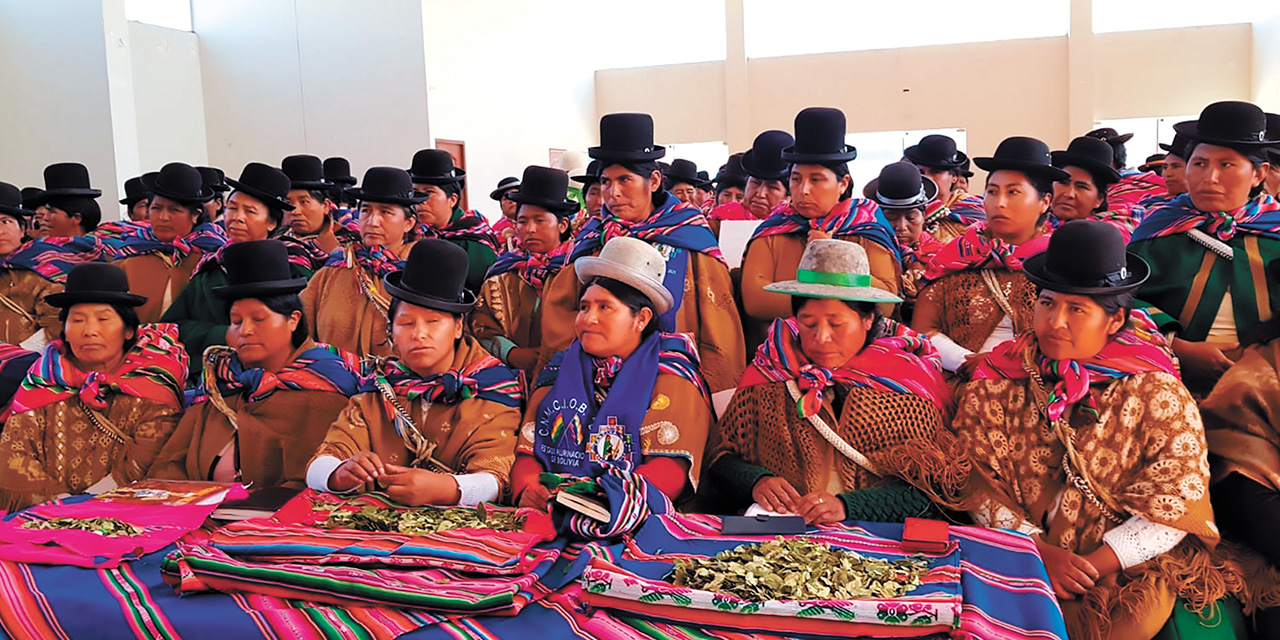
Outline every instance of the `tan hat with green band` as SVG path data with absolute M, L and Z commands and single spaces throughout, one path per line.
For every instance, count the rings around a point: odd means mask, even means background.
M 874 286 L 870 270 L 869 260 L 864 249 L 858 244 L 842 240 L 828 239 L 809 242 L 798 266 L 796 279 L 771 284 L 764 287 L 766 291 L 813 298 L 823 298 L 880 303 L 897 303 L 903 301 L 898 296 Z

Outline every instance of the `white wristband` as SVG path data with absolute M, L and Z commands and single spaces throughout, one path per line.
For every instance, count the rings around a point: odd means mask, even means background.
M 954 372 L 963 365 L 967 357 L 974 353 L 957 344 L 945 334 L 938 333 L 929 338 L 931 342 L 939 353 L 944 369 Z
M 482 502 L 491 502 L 497 499 L 499 491 L 499 485 L 497 479 L 491 474 L 486 472 L 466 474 L 457 474 L 453 476 L 458 485 L 460 491 L 459 506 L 473 507 Z
M 306 476 L 307 486 L 316 491 L 336 493 L 329 488 L 329 478 L 343 461 L 334 456 L 324 455 L 316 458 L 309 464 Z

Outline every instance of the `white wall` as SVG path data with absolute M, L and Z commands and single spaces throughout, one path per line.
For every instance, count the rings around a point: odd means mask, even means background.
M 167 162 L 183 162 L 196 166 L 207 165 L 209 157 L 206 134 L 204 95 L 197 37 L 194 33 L 134 22 L 130 22 L 128 26 L 133 69 L 134 104 L 137 117 L 137 143 L 141 172 L 157 170 Z
M 235 176 L 251 160 L 277 165 L 284 156 L 305 152 L 320 156 L 341 155 L 349 159 L 358 178 L 369 165 L 407 166 L 414 150 L 428 146 L 427 93 L 420 0 L 382 0 L 358 3 L 339 0 L 193 0 L 193 26 L 199 38 L 210 162 Z
M 116 208 L 107 204 L 116 198 L 116 147 L 114 143 L 103 6 L 103 0 L 0 0 L 0 78 L 5 86 L 0 105 L 0 180 L 23 186 L 43 185 L 42 168 L 55 162 L 76 161 L 88 166 L 94 186 L 103 189 L 102 207 L 108 218 Z
M 437 138 L 461 140 L 466 143 L 470 205 L 494 220 L 500 214 L 497 204 L 487 197 L 499 179 L 508 175 L 520 176 L 527 164 L 548 165 L 550 148 L 585 151 L 598 137 L 591 52 L 585 47 L 587 27 L 597 3 L 587 0 L 560 0 L 553 2 L 511 2 L 503 0 L 422 0 L 431 112 L 431 132 Z

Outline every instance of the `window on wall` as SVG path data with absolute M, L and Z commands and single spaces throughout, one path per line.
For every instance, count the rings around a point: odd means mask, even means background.
M 846 134 L 846 142 L 856 147 L 858 151 L 858 157 L 849 164 L 850 172 L 854 180 L 854 197 L 861 197 L 863 187 L 878 176 L 881 170 L 885 165 L 902 160 L 904 150 L 929 134 L 944 134 L 955 140 L 959 149 L 965 150 L 967 137 L 965 129 L 958 128 L 860 133 Z
M 744 31 L 747 58 L 756 58 L 1016 39 L 1067 35 L 1069 27 L 1069 0 L 970 0 L 964 3 L 953 0 L 913 0 L 909 2 L 854 2 L 847 0 L 744 0 Z
M 716 0 L 648 0 L 643 3 L 621 2 L 593 2 L 580 3 L 588 27 L 580 31 L 564 34 L 566 55 L 587 56 L 595 69 L 628 68 L 725 60 L 727 54 L 724 1 Z
M 1101 33 L 1244 23 L 1262 20 L 1280 14 L 1280 3 L 1255 0 L 1215 0 L 1211 3 L 1200 0 L 1094 0 L 1092 21 L 1094 33 Z
M 1162 144 L 1171 144 L 1175 134 L 1173 127 L 1175 123 L 1196 119 L 1198 115 L 1184 115 L 1182 116 L 1172 116 L 1103 120 L 1097 122 L 1094 128 L 1111 127 L 1121 134 L 1132 133 L 1133 137 L 1125 144 L 1127 155 L 1127 165 L 1132 168 L 1143 164 L 1148 156 L 1158 153 L 1165 153 L 1157 145 Z
M 184 31 L 193 31 L 192 20 L 191 0 L 125 0 L 125 12 L 127 20 L 134 21 Z

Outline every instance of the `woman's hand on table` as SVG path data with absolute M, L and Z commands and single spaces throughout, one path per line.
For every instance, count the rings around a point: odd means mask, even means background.
M 752 490 L 752 498 L 757 504 L 774 513 L 799 513 L 797 509 L 801 496 L 787 480 L 777 476 L 767 476 L 757 481 Z
M 1056 596 L 1061 599 L 1072 599 L 1087 592 L 1094 587 L 1095 582 L 1101 575 L 1091 562 L 1084 557 L 1043 541 L 1037 536 L 1035 540 L 1037 548 L 1043 561 Z
M 1194 379 L 1209 382 L 1214 382 L 1234 364 L 1233 360 L 1224 352 L 1238 349 L 1239 345 L 1187 341 L 1179 338 L 1175 338 L 1172 345 L 1173 350 L 1180 360 L 1184 374 Z
M 437 473 L 421 469 L 385 464 L 386 473 L 379 478 L 379 485 L 383 487 L 390 498 L 402 504 L 411 506 L 432 505 L 456 505 L 460 499 L 461 493 L 456 479 L 452 475 Z
M 824 492 L 812 492 L 799 499 L 795 513 L 803 517 L 808 524 L 828 524 L 842 521 L 846 519 L 846 512 L 843 500 L 830 493 Z
M 549 489 L 540 483 L 535 482 L 528 485 L 526 489 L 520 495 L 517 506 L 522 507 L 530 508 L 545 512 L 549 511 L 549 502 L 551 498 L 551 493 Z
M 329 489 L 338 492 L 350 491 L 374 482 L 386 472 L 384 465 L 376 453 L 365 451 L 356 454 L 343 461 L 335 470 L 328 480 Z

